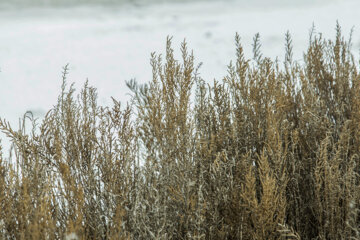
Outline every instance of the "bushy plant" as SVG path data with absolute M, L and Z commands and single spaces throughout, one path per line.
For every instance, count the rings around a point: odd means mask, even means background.
M 0 128 L 13 142 L 12 156 L 7 159 L 0 157 L 0 237 L 4 239 L 360 239 L 358 210 L 360 202 L 359 186 L 360 120 L 360 85 L 359 66 L 351 52 L 351 40 L 345 40 L 337 24 L 335 41 L 327 40 L 311 31 L 309 48 L 304 54 L 304 64 L 293 61 L 291 35 L 287 33 L 285 39 L 286 54 L 283 62 L 275 61 L 261 55 L 259 34 L 254 37 L 253 59 L 246 59 L 239 35 L 235 37 L 237 60 L 229 64 L 227 75 L 221 81 L 207 82 L 199 76 L 193 54 L 189 53 L 185 41 L 181 45 L 182 60 L 176 60 L 170 38 L 167 39 L 165 56 L 152 54 L 151 61 L 153 72 L 152 81 L 142 85 L 133 80 L 126 83 L 133 93 L 132 101 L 124 106 L 114 99 L 112 107 L 98 107 L 96 89 L 86 84 L 77 98 L 73 86 L 67 86 L 68 66 L 64 68 L 62 89 L 56 105 L 49 111 L 39 126 L 28 112 L 19 130 L 15 131 L 4 119 L 0 119 Z M 25 121 L 31 121 L 33 128 L 27 131 Z

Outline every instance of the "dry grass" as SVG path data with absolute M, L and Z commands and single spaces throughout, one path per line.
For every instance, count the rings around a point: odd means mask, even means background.
M 124 107 L 114 99 L 112 108 L 97 106 L 96 90 L 86 84 L 77 98 L 73 86 L 67 86 L 66 80 L 68 68 L 64 68 L 62 89 L 56 105 L 47 114 L 39 126 L 30 113 L 26 113 L 19 130 L 15 131 L 4 119 L 0 119 L 0 129 L 11 139 L 13 146 L 11 160 L 0 157 L 0 239 L 359 239 L 360 169 L 360 83 L 359 66 L 351 52 L 351 40 L 344 40 L 338 24 L 335 40 L 326 40 L 312 31 L 303 64 L 292 61 L 292 38 L 288 32 L 285 38 L 286 53 L 283 63 L 261 56 L 259 34 L 254 37 L 253 60 L 245 58 L 239 35 L 235 38 L 237 55 L 223 80 L 207 84 L 198 74 L 193 55 L 189 53 L 185 42 L 181 45 L 182 59 L 176 61 L 170 39 L 167 40 L 165 56 L 152 54 L 153 78 L 148 84 L 140 85 L 133 81 L 127 83 L 133 94 L 132 101 Z M 33 129 L 26 129 L 25 121 L 31 121 Z

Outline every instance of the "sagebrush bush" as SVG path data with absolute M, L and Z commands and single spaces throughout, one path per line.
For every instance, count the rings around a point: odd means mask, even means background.
M 181 61 L 175 59 L 170 37 L 167 41 L 165 56 L 152 54 L 151 61 L 153 76 L 149 83 L 141 85 L 133 80 L 126 83 L 133 93 L 132 101 L 124 106 L 114 99 L 112 107 L 98 107 L 96 89 L 86 84 L 77 98 L 73 86 L 67 86 L 68 66 L 64 68 L 62 89 L 57 103 L 46 115 L 39 126 L 29 112 L 25 114 L 19 130 L 15 131 L 4 119 L 0 119 L 0 128 L 13 143 L 12 155 L 8 158 L 0 157 L 0 235 L 2 239 L 359 239 L 360 169 L 360 83 L 359 66 L 351 52 L 351 39 L 345 40 L 337 24 L 335 40 L 327 40 L 311 31 L 309 47 L 304 54 L 304 64 L 292 60 L 292 41 L 289 32 L 285 38 L 285 58 L 282 63 L 262 56 L 260 48 L 260 36 L 254 36 L 253 59 L 246 59 L 239 35 L 235 35 L 236 61 L 229 64 L 227 75 L 220 81 L 208 83 L 199 76 L 193 55 L 189 53 L 185 41 L 181 47 Z M 26 129 L 26 121 L 32 121 L 32 129 Z

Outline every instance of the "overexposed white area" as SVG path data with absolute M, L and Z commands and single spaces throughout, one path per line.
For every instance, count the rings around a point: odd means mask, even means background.
M 150 52 L 164 53 L 167 36 L 173 36 L 173 46 L 178 50 L 182 41 L 186 38 L 189 48 L 194 50 L 196 63 L 204 62 L 199 74 L 210 83 L 214 78 L 219 80 L 226 75 L 226 68 L 230 61 L 235 59 L 235 49 L 234 38 L 236 31 L 240 35 L 248 57 L 251 57 L 251 45 L 254 34 L 260 32 L 263 55 L 283 59 L 284 51 L 284 35 L 288 29 L 293 37 L 294 59 L 301 60 L 308 43 L 309 30 L 314 22 L 317 31 L 323 33 L 325 37 L 334 37 L 336 20 L 342 25 L 344 35 L 348 35 L 351 28 L 355 27 L 353 38 L 353 49 L 356 55 L 360 50 L 360 13 L 360 0 L 306 0 L 298 1 L 280 0 L 272 1 L 268 0 L 190 1 L 181 2 L 143 1 L 139 3 L 71 5 L 57 6 L 48 1 L 47 6 L 36 4 L 32 7 L 28 0 L 26 6 L 19 4 L 20 0 L 12 0 L 0 6 L 0 117 L 6 119 L 17 129 L 18 120 L 27 111 L 32 111 L 36 117 L 40 118 L 55 104 L 60 91 L 62 67 L 69 62 L 70 69 L 68 83 L 75 82 L 75 88 L 79 91 L 87 78 L 90 84 L 98 89 L 99 104 L 104 105 L 111 103 L 111 96 L 125 103 L 129 98 L 125 80 L 136 79 L 141 83 L 150 81 L 152 76 L 149 62 Z M 8 148 L 8 141 L 3 140 L 3 144 Z M 38 3 L 46 0 L 32 0 Z M 179 50 L 176 57 L 180 58 Z M 0 134 L 0 140 L 5 138 Z

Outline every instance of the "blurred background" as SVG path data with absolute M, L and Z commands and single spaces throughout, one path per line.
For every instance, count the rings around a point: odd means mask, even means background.
M 351 28 L 354 27 L 353 42 L 354 55 L 358 56 L 360 45 L 359 13 L 360 1 L 352 0 L 252 0 L 191 0 L 72 0 L 1 0 L 0 8 L 0 116 L 10 122 L 14 129 L 18 129 L 18 121 L 26 111 L 31 111 L 40 120 L 55 103 L 60 92 L 62 67 L 69 62 L 70 69 L 68 83 L 74 82 L 76 89 L 80 90 L 87 78 L 90 85 L 98 89 L 98 103 L 102 105 L 110 105 L 112 96 L 124 103 L 129 99 L 129 91 L 125 84 L 126 80 L 135 79 L 141 83 L 150 81 L 152 76 L 149 61 L 151 52 L 164 53 L 167 36 L 173 36 L 173 47 L 177 49 L 176 54 L 180 59 L 179 49 L 181 42 L 186 39 L 190 50 L 194 50 L 196 63 L 204 62 L 199 73 L 208 83 L 215 79 L 220 80 L 227 74 L 227 66 L 235 57 L 234 37 L 236 32 L 240 34 L 247 56 L 251 58 L 252 40 L 254 35 L 259 32 L 261 37 L 263 55 L 274 58 L 278 57 L 281 62 L 284 57 L 284 44 L 285 34 L 288 29 L 293 37 L 294 59 L 301 61 L 303 52 L 307 47 L 310 28 L 315 25 L 316 32 L 322 32 L 325 37 L 334 37 L 336 22 L 338 20 L 345 36 L 349 36 Z M 4 155 L 6 156 L 9 143 L 1 133 L 0 138 L 5 146 Z

